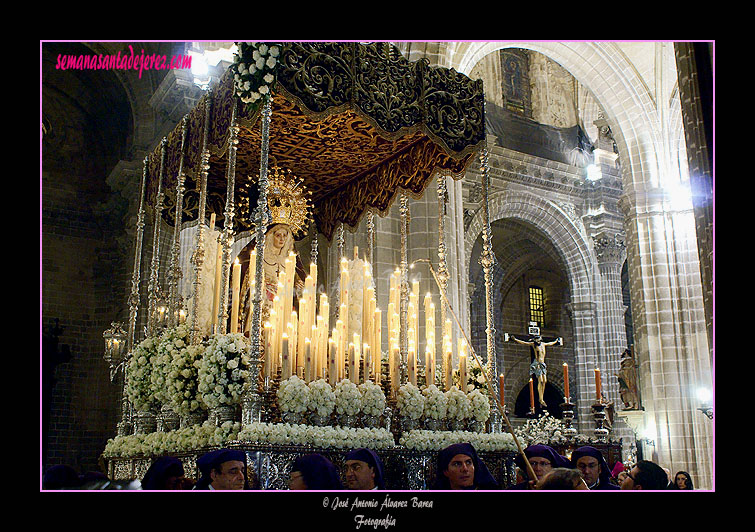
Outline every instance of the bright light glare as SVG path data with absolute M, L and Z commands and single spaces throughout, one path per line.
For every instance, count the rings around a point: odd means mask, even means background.
M 702 387 L 697 389 L 697 398 L 704 404 L 709 404 L 711 399 L 711 393 L 709 389 Z
M 596 164 L 591 164 L 586 168 L 587 172 L 587 179 L 591 181 L 596 181 L 602 178 L 602 174 L 599 166 L 595 165 Z
M 189 52 L 192 58 L 191 65 L 191 70 L 194 75 L 201 78 L 206 77 L 209 71 L 209 68 L 205 58 L 202 54 L 193 53 Z

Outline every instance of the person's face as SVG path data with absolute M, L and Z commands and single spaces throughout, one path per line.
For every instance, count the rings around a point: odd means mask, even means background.
M 289 484 L 289 490 L 307 490 L 306 484 L 303 478 L 303 474 L 298 471 L 294 471 L 290 473 Z
M 182 490 L 184 484 L 185 478 L 182 474 L 181 476 L 170 476 L 166 477 L 165 482 L 165 489 L 170 490 Z
M 281 227 L 281 228 L 275 230 L 273 234 L 273 244 L 276 249 L 281 249 L 284 245 L 286 241 L 288 233 L 287 229 Z
M 375 471 L 366 462 L 359 460 L 347 460 L 344 465 L 345 481 L 347 488 L 351 490 L 372 490 L 375 486 Z
M 685 475 L 679 474 L 676 477 L 676 484 L 679 489 L 687 489 L 687 479 Z
M 474 465 L 471 457 L 464 454 L 456 454 L 451 460 L 447 469 L 442 473 L 448 478 L 451 489 L 462 489 L 472 487 L 474 482 Z
M 216 469 L 211 471 L 212 487 L 218 490 L 243 490 L 245 478 L 244 473 L 245 467 L 244 462 L 232 460 L 221 464 L 219 473 Z
M 542 479 L 546 475 L 552 470 L 552 466 L 551 462 L 547 458 L 539 457 L 534 457 L 529 460 L 533 470 L 538 480 Z
M 581 474 L 588 486 L 593 485 L 598 479 L 601 470 L 599 462 L 595 457 L 589 456 L 582 456 L 577 460 L 576 465 Z
M 635 466 L 632 470 L 628 472 L 626 476 L 622 482 L 620 486 L 622 490 L 631 490 L 640 489 L 642 488 L 634 483 L 634 477 L 641 471 Z

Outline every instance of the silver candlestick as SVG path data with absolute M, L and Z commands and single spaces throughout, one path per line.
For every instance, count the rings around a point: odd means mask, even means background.
M 608 437 L 609 431 L 605 426 L 606 418 L 606 414 L 605 410 L 607 405 L 599 402 L 592 405 L 594 419 L 596 423 L 596 427 L 594 431 L 595 437 L 604 442 Z
M 563 431 L 564 435 L 569 438 L 572 438 L 577 435 L 577 430 L 572 426 L 574 418 L 574 409 L 575 405 L 570 402 L 569 398 L 565 398 L 565 402 L 560 404 L 563 416 L 562 417 L 564 421 L 565 427 Z

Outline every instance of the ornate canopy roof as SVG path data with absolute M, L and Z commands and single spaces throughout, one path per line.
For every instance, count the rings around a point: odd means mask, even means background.
M 386 212 L 400 189 L 419 197 L 435 171 L 443 168 L 459 178 L 485 139 L 484 100 L 482 80 L 473 80 L 451 69 L 430 66 L 426 60 L 410 62 L 387 44 L 333 43 L 285 43 L 280 54 L 269 135 L 269 164 L 291 170 L 310 189 L 317 229 L 330 240 L 340 221 L 355 228 L 368 208 L 380 214 Z M 206 110 L 210 105 L 208 136 L 210 154 L 207 212 L 216 212 L 218 223 L 222 223 L 227 186 L 227 149 L 233 106 L 237 104 L 238 137 L 234 197 L 234 225 L 236 233 L 253 227 L 251 212 L 256 206 L 261 145 L 260 110 L 251 110 L 235 97 L 230 68 L 214 89 L 186 116 L 186 135 L 182 152 L 182 123 L 165 138 L 165 160 L 161 165 L 161 145 L 150 154 L 147 169 L 147 202 L 155 204 L 162 165 L 163 216 L 171 225 L 174 219 L 176 180 L 183 156 L 183 170 L 186 177 L 182 217 L 183 221 L 195 219 L 198 214 L 200 165 Z

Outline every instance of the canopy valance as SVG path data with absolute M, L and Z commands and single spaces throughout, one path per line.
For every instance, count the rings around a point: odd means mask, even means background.
M 279 57 L 269 136 L 270 165 L 278 165 L 299 177 L 310 192 L 317 229 L 329 239 L 341 222 L 354 228 L 368 208 L 384 214 L 400 190 L 420 196 L 435 171 L 441 169 L 460 177 L 485 139 L 484 98 L 482 83 L 450 69 L 432 66 L 425 60 L 409 62 L 395 48 L 384 43 L 284 43 Z M 171 225 L 175 216 L 176 179 L 182 164 L 186 178 L 182 214 L 183 221 L 195 219 L 198 213 L 200 164 L 207 106 L 210 106 L 206 141 L 211 155 L 209 162 L 207 212 L 216 212 L 218 224 L 222 222 L 227 186 L 227 148 L 233 108 L 237 103 L 238 140 L 235 169 L 234 224 L 236 232 L 253 228 L 252 211 L 256 207 L 261 138 L 259 109 L 251 109 L 235 97 L 233 78 L 230 68 L 218 83 L 164 140 L 164 159 L 161 145 L 152 150 L 147 166 L 147 201 L 155 205 L 159 183 L 164 194 L 163 217 Z

